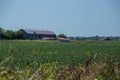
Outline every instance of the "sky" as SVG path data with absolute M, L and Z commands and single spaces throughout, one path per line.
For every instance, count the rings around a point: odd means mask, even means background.
M 38 29 L 41 30 L 50 30 L 56 33 L 56 34 L 60 34 L 62 33 L 68 36 L 93 36 L 97 35 L 102 36 L 120 36 L 120 0 L 0 0 L 0 27 L 5 28 L 3 29 L 18 30 L 22 28 Z

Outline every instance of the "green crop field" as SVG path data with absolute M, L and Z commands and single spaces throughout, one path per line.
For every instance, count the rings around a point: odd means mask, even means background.
M 93 79 L 100 80 L 120 80 L 119 73 L 120 75 L 120 41 L 75 41 L 63 43 L 65 42 L 51 41 L 31 40 L 1 40 L 0 43 L 0 80 L 95 80 Z

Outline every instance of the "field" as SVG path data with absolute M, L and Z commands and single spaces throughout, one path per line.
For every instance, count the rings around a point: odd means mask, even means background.
M 50 41 L 32 40 L 1 40 L 0 43 L 0 80 L 120 80 L 120 75 L 119 77 L 120 71 L 120 41 L 75 41 L 63 43 L 56 41 Z

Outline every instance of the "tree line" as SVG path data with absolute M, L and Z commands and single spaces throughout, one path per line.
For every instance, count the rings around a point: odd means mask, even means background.
M 23 32 L 20 30 L 16 31 L 10 30 L 6 30 L 0 27 L 0 39 L 5 39 L 9 40 L 13 39 L 11 40 L 18 39 L 24 39 L 23 36 Z M 67 37 L 65 34 L 60 34 L 56 37 L 64 38 L 68 38 Z
M 74 40 L 102 40 L 103 39 L 104 41 L 105 37 L 107 41 L 107 39 L 112 40 L 120 40 L 120 36 L 96 36 L 86 37 L 82 37 L 76 36 L 78 37 L 68 37 L 69 39 Z
M 24 39 L 23 34 L 24 33 L 20 30 L 16 31 L 10 30 L 6 30 L 0 27 L 0 39 L 7 39 L 7 40 L 11 39 L 9 40 L 14 39 L 12 40 L 17 39 Z M 57 37 L 60 38 L 68 38 L 72 40 L 99 40 L 105 37 L 107 36 L 97 36 L 99 35 L 88 37 L 78 37 L 80 36 L 74 37 L 68 37 L 64 34 L 58 34 Z M 109 36 L 108 38 L 111 40 L 120 40 L 120 36 Z
M 0 39 L 23 39 L 23 32 L 19 30 L 17 31 L 10 30 L 6 30 L 0 27 Z

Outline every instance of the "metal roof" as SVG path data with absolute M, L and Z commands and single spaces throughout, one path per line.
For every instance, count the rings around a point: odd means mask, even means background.
M 28 29 L 21 29 L 23 30 L 27 33 L 30 34 L 34 34 L 34 30 Z
M 38 30 L 34 32 L 37 34 L 54 34 L 54 32 L 50 31 L 46 31 Z
M 31 34 L 52 34 L 50 35 L 56 34 L 52 31 L 48 31 L 42 30 L 38 30 L 26 29 L 21 29 L 24 30 L 26 33 Z

